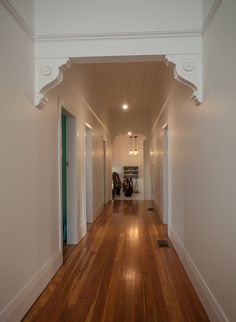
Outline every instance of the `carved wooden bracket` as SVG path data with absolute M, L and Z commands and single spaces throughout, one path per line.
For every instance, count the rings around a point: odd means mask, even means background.
M 193 90 L 192 98 L 195 104 L 198 105 L 202 104 L 203 100 L 203 92 L 202 69 L 202 54 L 194 54 L 192 55 L 165 55 L 165 61 L 168 66 L 171 63 L 175 65 L 174 73 L 175 78 L 180 82 L 189 87 Z
M 36 59 L 35 78 L 35 107 L 42 109 L 48 101 L 45 95 L 48 91 L 56 86 L 63 81 L 63 73 L 70 68 L 72 64 L 68 57 L 64 58 Z

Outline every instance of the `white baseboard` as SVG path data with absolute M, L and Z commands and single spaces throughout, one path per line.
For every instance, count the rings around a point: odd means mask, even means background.
M 61 251 L 57 250 L 45 264 L 41 268 L 25 285 L 15 296 L 8 304 L 0 313 L 0 322 L 19 322 L 24 316 L 35 301 L 55 274 L 61 265 L 63 260 Z
M 93 221 L 95 221 L 98 216 L 100 215 L 104 208 L 104 204 L 103 203 L 101 204 L 97 207 L 95 208 L 94 213 Z
M 111 199 L 112 201 L 112 194 L 110 193 L 106 195 L 106 205 Z
M 155 199 L 153 200 L 152 200 L 154 204 L 154 206 L 156 209 L 162 221 L 163 219 L 163 212 L 160 206 L 158 201 Z
M 186 271 L 186 272 L 190 279 L 199 297 L 201 302 L 205 309 L 211 322 L 229 322 L 221 307 L 214 296 L 200 272 L 191 258 L 184 246 L 173 229 L 169 224 L 168 229 L 168 234 L 171 240 Z
M 86 235 L 87 229 L 87 224 L 86 223 L 82 224 L 79 228 L 78 235 L 78 241 L 79 241 Z
M 78 235 L 77 234 L 77 228 L 76 226 L 74 227 L 67 227 L 67 244 L 76 245 L 79 241 L 80 240 Z

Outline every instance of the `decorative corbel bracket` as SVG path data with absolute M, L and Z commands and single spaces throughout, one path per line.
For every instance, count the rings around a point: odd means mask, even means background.
M 167 65 L 171 64 L 175 64 L 174 73 L 175 79 L 185 85 L 189 87 L 194 91 L 191 97 L 196 105 L 202 104 L 203 100 L 203 96 L 202 63 L 202 54 L 183 55 L 165 55 L 165 61 Z
M 68 57 L 63 58 L 58 58 L 42 59 L 40 58 L 36 59 L 35 72 L 35 101 L 34 103 L 36 108 L 42 109 L 48 101 L 45 95 L 48 91 L 56 86 L 63 81 L 63 73 L 70 68 L 72 64 Z

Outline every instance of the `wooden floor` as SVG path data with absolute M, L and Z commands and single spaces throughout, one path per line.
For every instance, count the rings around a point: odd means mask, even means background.
M 77 246 L 67 247 L 64 264 L 22 321 L 39 321 L 44 322 L 48 321 L 103 322 L 141 322 L 172 321 L 187 322 L 194 321 L 198 322 L 209 321 L 203 308 L 176 254 L 173 248 L 157 248 L 157 240 L 167 238 L 164 226 L 156 213 L 146 210 L 151 205 L 142 201 L 116 201 L 105 208 L 104 212 L 90 228 L 85 238 Z

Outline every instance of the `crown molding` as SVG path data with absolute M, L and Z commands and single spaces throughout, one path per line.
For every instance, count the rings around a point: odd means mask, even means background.
M 205 34 L 216 13 L 219 7 L 222 2 L 222 0 L 215 0 L 204 22 L 203 21 L 202 30 L 202 37 Z
M 8 0 L 0 0 L 0 4 L 4 7 L 21 28 L 30 38 L 36 42 L 68 41 L 96 40 L 123 39 L 145 39 L 172 38 L 195 37 L 200 37 L 204 35 L 207 30 L 217 11 L 222 1 L 223 0 L 215 0 L 203 24 L 201 29 L 189 30 L 182 30 L 160 31 L 147 31 L 125 32 L 101 33 L 88 33 L 66 34 L 37 35 L 35 35 L 33 31 Z
M 16 10 L 11 4 L 8 0 L 0 0 L 0 4 L 2 4 L 2 5 L 16 22 L 27 35 L 33 42 L 34 39 L 34 34 L 32 30 L 29 26 L 19 14 Z
M 164 103 L 160 109 L 159 113 L 158 113 L 156 118 L 153 124 L 150 134 L 152 135 L 153 132 L 162 114 L 166 108 L 168 104 L 172 94 L 176 86 L 176 82 L 175 82 L 170 90 Z
M 66 34 L 40 35 L 36 35 L 34 39 L 37 42 L 65 41 L 79 41 L 94 40 L 127 39 L 144 39 L 172 38 L 195 37 L 201 37 L 201 30 L 176 30 L 172 31 L 147 31 L 141 32 L 143 31 L 131 32 L 123 32 L 101 33 L 88 33 Z

